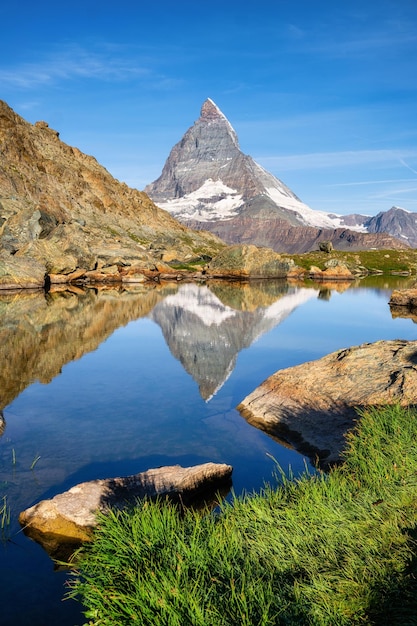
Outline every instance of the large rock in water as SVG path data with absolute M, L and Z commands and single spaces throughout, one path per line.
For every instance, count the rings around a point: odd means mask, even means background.
M 286 442 L 324 467 L 340 460 L 344 448 L 346 432 L 353 427 L 359 408 L 397 403 L 404 405 L 417 404 L 417 341 L 393 340 L 366 344 L 337 351 L 321 359 L 279 371 L 265 381 L 239 404 L 238 409 L 249 423 Z
M 411 288 L 409 289 L 400 289 L 392 291 L 389 303 L 390 307 L 404 307 L 410 310 L 417 308 L 417 288 Z
M 134 504 L 137 499 L 147 497 L 151 498 L 164 497 L 172 501 L 187 505 L 206 495 L 212 497 L 224 486 L 230 487 L 232 467 L 224 464 L 208 463 L 185 468 L 178 466 L 168 466 L 150 470 L 131 476 L 119 478 L 96 480 L 78 484 L 66 492 L 57 495 L 51 499 L 42 501 L 20 513 L 19 521 L 27 535 L 42 545 L 53 558 L 66 559 L 82 542 L 91 540 L 93 530 L 97 524 L 97 512 L 106 512 L 111 507 L 120 509 Z
M 206 269 L 206 275 L 210 277 L 227 277 L 239 279 L 258 278 L 286 278 L 294 268 L 294 262 L 282 259 L 282 257 L 270 248 L 259 248 L 253 245 L 236 245 L 225 249 L 214 258 L 208 265 Z

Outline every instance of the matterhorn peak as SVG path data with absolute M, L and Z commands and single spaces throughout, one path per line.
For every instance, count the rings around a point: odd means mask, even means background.
M 242 153 L 239 147 L 237 134 L 228 120 L 211 98 L 207 98 L 202 105 L 200 117 L 172 149 L 159 178 L 145 188 L 145 192 L 159 205 L 187 225 L 203 224 L 206 229 L 209 224 L 238 217 L 247 217 L 251 219 L 257 215 L 271 214 L 294 225 L 309 225 L 335 227 L 334 218 L 309 208 L 281 181 L 265 170 L 249 156 Z
M 201 110 L 200 117 L 204 120 L 211 120 L 215 119 L 222 118 L 226 119 L 224 115 L 217 106 L 211 98 L 207 98 L 203 104 Z

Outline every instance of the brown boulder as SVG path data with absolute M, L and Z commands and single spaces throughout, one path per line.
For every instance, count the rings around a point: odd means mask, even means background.
M 51 499 L 42 501 L 20 513 L 19 521 L 27 535 L 42 545 L 53 558 L 67 558 L 82 542 L 91 540 L 93 530 L 97 523 L 97 512 L 106 512 L 111 507 L 120 509 L 133 504 L 138 498 L 151 497 L 162 497 L 188 505 L 207 494 L 213 497 L 222 485 L 230 486 L 232 467 L 224 464 L 208 463 L 185 468 L 179 466 L 169 466 L 153 469 L 131 476 L 119 478 L 96 480 L 78 484 L 66 492 L 57 495 Z
M 391 297 L 389 303 L 390 306 L 397 306 L 406 307 L 409 309 L 413 309 L 417 308 L 417 291 L 416 287 L 411 289 L 400 289 L 392 291 Z
M 326 281 L 340 281 L 355 280 L 355 277 L 346 265 L 336 260 L 331 261 L 326 263 L 326 269 L 322 270 L 315 266 L 311 266 L 309 273 L 309 277 L 315 280 Z
M 33 259 L 31 260 L 23 258 L 9 257 L 3 254 L 0 258 L 0 290 L 17 289 L 42 289 L 45 284 L 46 269 L 44 264 Z
M 265 381 L 239 404 L 238 409 L 248 422 L 292 446 L 300 452 L 319 462 L 323 466 L 340 460 L 347 431 L 352 428 L 357 417 L 356 409 L 371 406 L 398 403 L 405 405 L 417 403 L 417 341 L 393 340 L 364 344 L 332 353 L 321 359 L 279 371 Z
M 294 265 L 293 260 L 285 260 L 276 252 L 269 248 L 259 248 L 253 245 L 239 244 L 224 249 L 206 266 L 206 275 L 214 278 L 227 277 L 237 279 L 262 278 L 286 278 Z

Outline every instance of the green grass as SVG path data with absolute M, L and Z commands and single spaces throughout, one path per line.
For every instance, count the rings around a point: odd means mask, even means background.
M 394 407 L 369 410 L 360 415 L 356 430 L 349 436 L 343 463 L 326 474 L 306 475 L 297 480 L 289 480 L 279 473 L 276 487 L 267 486 L 261 493 L 236 498 L 216 512 L 179 511 L 174 505 L 144 501 L 129 511 L 114 511 L 102 518 L 94 540 L 82 550 L 69 594 L 83 601 L 87 623 L 91 625 L 130 624 L 182 626 L 325 625 L 377 624 L 404 625 L 417 623 L 416 545 L 417 499 L 417 409 Z
M 325 269 L 325 263 L 331 259 L 337 259 L 352 268 L 361 266 L 371 273 L 377 271 L 386 274 L 409 272 L 415 275 L 417 268 L 417 250 L 411 248 L 400 250 L 374 250 L 346 251 L 334 250 L 330 253 L 326 253 L 317 251 L 297 255 L 287 254 L 281 254 L 285 258 L 289 258 L 293 259 L 296 265 L 309 270 L 313 264 L 321 269 Z
M 5 494 L 0 500 L 0 539 L 3 543 L 10 539 L 10 525 L 11 521 L 10 508 L 7 502 L 7 497 Z
M 195 271 L 200 270 L 207 264 L 207 260 L 200 259 L 188 263 L 182 262 L 170 262 L 169 264 L 173 269 L 187 271 Z

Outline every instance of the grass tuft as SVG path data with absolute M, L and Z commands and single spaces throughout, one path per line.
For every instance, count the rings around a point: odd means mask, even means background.
M 393 406 L 361 412 L 355 431 L 349 434 L 343 463 L 326 474 L 305 475 L 297 480 L 289 480 L 278 470 L 280 483 L 274 488 L 267 486 L 261 493 L 242 496 L 222 505 L 219 512 L 179 512 L 175 506 L 160 502 L 141 502 L 129 511 L 113 511 L 102 517 L 94 541 L 82 550 L 69 594 L 83 602 L 89 625 L 131 624 L 183 626 L 288 625 L 416 624 L 417 610 L 416 562 L 417 484 L 417 410 Z
M 2 542 L 7 542 L 10 538 L 10 523 L 11 521 L 10 508 L 7 502 L 7 496 L 5 495 L 1 498 L 0 505 L 0 538 Z

